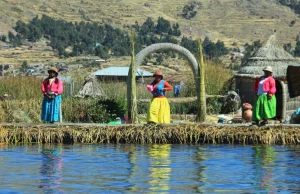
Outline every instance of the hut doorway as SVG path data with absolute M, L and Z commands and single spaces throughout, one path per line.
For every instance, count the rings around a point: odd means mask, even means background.
M 282 81 L 275 79 L 276 87 L 276 94 L 275 92 L 276 100 L 276 119 L 280 120 L 278 121 L 283 121 L 285 116 L 285 109 L 284 105 L 285 105 L 284 93 L 285 93 L 284 89 L 284 85 Z

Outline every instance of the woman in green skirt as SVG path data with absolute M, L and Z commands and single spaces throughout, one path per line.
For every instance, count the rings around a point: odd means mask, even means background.
M 262 121 L 261 125 L 265 125 L 268 124 L 268 119 L 273 119 L 276 115 L 276 97 L 275 95 L 276 91 L 276 87 L 275 80 L 272 76 L 273 71 L 271 66 L 268 66 L 263 69 L 265 75 L 261 77 L 256 80 L 254 88 L 255 91 L 257 96 L 257 100 L 255 104 L 253 113 L 252 118 L 253 121 L 258 125 Z

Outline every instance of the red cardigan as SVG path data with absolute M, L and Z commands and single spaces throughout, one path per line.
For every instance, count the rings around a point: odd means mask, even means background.
M 276 88 L 275 79 L 272 77 L 268 77 L 263 84 L 263 91 L 268 93 L 271 96 L 275 94 L 276 92 Z M 259 84 L 259 83 L 263 77 L 263 76 L 257 79 L 256 80 L 254 87 L 254 91 L 257 93 L 258 92 Z

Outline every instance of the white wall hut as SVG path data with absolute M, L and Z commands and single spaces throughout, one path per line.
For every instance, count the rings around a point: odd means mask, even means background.
M 284 121 L 294 112 L 300 107 L 300 97 L 292 98 L 289 97 L 286 75 L 288 66 L 300 66 L 299 61 L 295 59 L 292 55 L 285 51 L 281 45 L 279 45 L 276 39 L 276 34 L 272 34 L 269 38 L 265 44 L 260 48 L 258 50 L 252 57 L 248 59 L 246 65 L 244 65 L 234 77 L 235 83 L 234 87 L 240 96 L 242 103 L 248 102 L 254 105 L 255 100 L 254 85 L 256 79 L 263 75 L 263 68 L 267 66 L 271 66 L 273 70 L 273 75 L 276 81 L 276 85 L 277 93 L 276 91 L 277 105 L 277 119 Z

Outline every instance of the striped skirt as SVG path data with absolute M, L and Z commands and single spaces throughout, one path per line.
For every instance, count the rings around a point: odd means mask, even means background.
M 55 122 L 60 120 L 61 114 L 61 102 L 62 100 L 61 95 L 57 95 L 54 99 L 48 99 L 45 95 L 42 104 L 42 110 L 41 119 L 42 121 L 51 122 Z
M 259 96 L 258 97 L 254 107 L 252 118 L 253 121 L 259 121 L 263 119 L 271 119 L 275 117 L 276 117 L 276 96 L 274 95 L 269 99 L 267 95 L 268 94 L 264 94 Z

